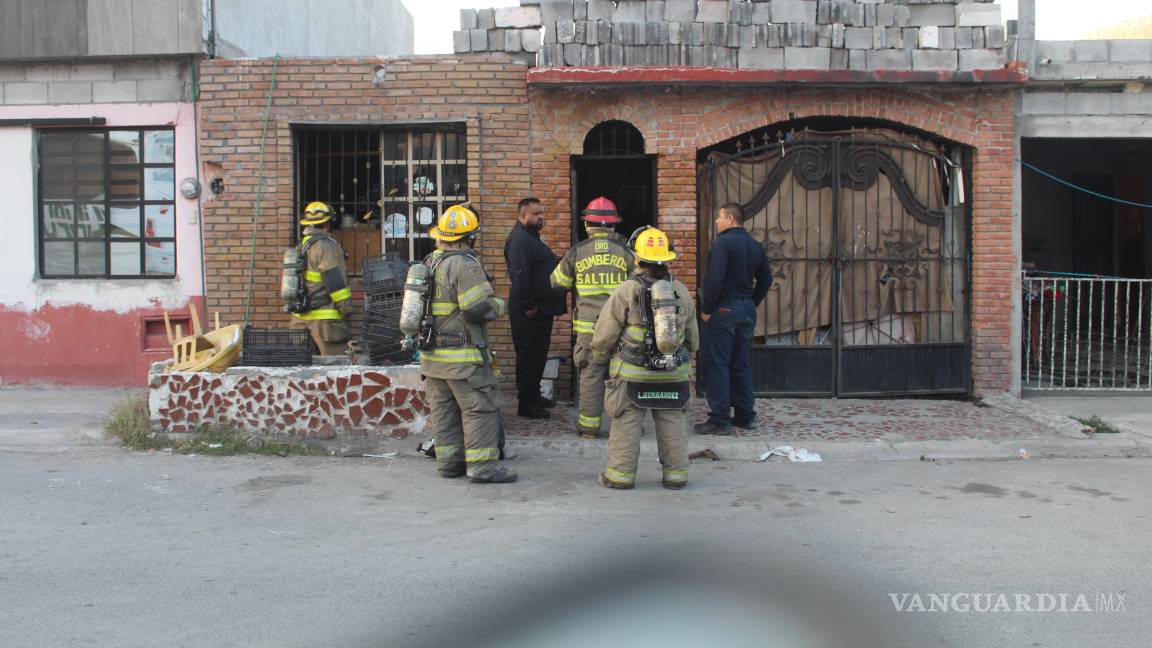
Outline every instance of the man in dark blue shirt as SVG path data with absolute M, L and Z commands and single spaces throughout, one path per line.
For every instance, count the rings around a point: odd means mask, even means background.
M 731 435 L 731 425 L 746 429 L 755 429 L 755 407 L 752 392 L 752 373 L 750 361 L 750 346 L 757 318 L 757 308 L 765 297 L 772 281 L 768 258 L 762 245 L 743 228 L 744 214 L 740 204 L 728 203 L 720 208 L 715 219 L 716 237 L 709 252 L 708 264 L 701 286 L 700 308 L 702 321 L 700 360 L 702 377 L 710 409 L 708 420 L 695 426 L 697 434 Z

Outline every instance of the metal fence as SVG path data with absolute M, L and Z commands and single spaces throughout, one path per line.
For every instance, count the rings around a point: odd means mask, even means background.
M 1024 326 L 1023 388 L 1039 390 L 1107 390 L 1152 391 L 1152 279 L 1131 279 L 1107 277 L 1065 275 L 1056 273 L 1028 272 L 1023 277 Z

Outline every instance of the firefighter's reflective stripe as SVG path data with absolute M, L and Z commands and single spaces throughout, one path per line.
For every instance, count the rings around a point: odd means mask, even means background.
M 572 323 L 573 325 L 573 331 L 576 333 L 593 333 L 595 325 L 595 321 L 576 320 L 574 319 Z
M 465 450 L 465 460 L 469 463 L 487 461 L 499 461 L 499 448 L 474 448 Z
M 633 325 L 628 325 L 625 330 L 624 336 L 628 341 L 636 343 L 643 343 L 645 338 L 646 332 L 645 327 Z
M 601 417 L 592 417 L 583 415 L 579 415 L 578 420 L 578 425 L 587 428 L 593 428 L 598 430 L 601 426 Z
M 633 484 L 635 479 L 635 473 L 631 472 L 622 472 L 606 466 L 604 473 L 605 477 L 611 482 L 618 484 L 627 485 Z
M 572 286 L 574 281 L 573 278 L 564 273 L 558 265 L 552 273 L 552 279 L 556 285 L 568 288 Z
M 431 306 L 432 315 L 437 316 L 447 316 L 459 309 L 456 304 L 448 302 L 433 302 Z
M 331 293 L 330 296 L 331 300 L 335 303 L 341 302 L 351 298 L 351 292 L 350 288 L 344 288 Z
M 492 293 L 489 284 L 484 283 L 475 286 L 461 294 L 457 298 L 460 309 L 465 310 L 482 299 L 486 298 Z
M 333 309 L 316 309 L 305 313 L 293 314 L 296 318 L 307 321 L 324 320 L 339 320 L 343 318 L 339 310 Z
M 313 283 L 321 283 L 323 279 L 322 273 L 317 271 L 307 270 L 305 273 L 305 281 Z
M 689 380 L 691 375 L 689 363 L 685 363 L 672 370 L 653 370 L 630 363 L 617 356 L 610 361 L 609 376 L 622 378 L 628 381 L 659 382 L 680 382 Z
M 619 284 L 615 284 L 613 285 L 579 285 L 576 287 L 576 291 L 579 296 L 584 296 L 611 295 L 612 293 Z
M 686 483 L 688 480 L 688 470 L 683 470 L 663 469 L 663 481 L 670 483 Z
M 436 457 L 437 461 L 450 461 L 456 458 L 460 453 L 462 446 L 461 444 L 449 444 L 445 445 L 437 444 L 435 448 Z
M 448 363 L 462 363 L 481 364 L 485 361 L 483 355 L 478 348 L 473 347 L 471 348 L 460 348 L 434 349 L 427 351 L 422 351 L 420 354 L 421 359 L 433 362 Z

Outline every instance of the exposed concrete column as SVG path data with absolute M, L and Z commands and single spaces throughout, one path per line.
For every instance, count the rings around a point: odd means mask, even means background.
M 1017 45 L 1017 60 L 1024 61 L 1030 73 L 1035 65 L 1036 19 L 1036 0 L 1018 0 Z

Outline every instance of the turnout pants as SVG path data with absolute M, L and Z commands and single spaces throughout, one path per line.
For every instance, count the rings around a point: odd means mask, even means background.
M 460 474 L 466 472 L 469 477 L 486 477 L 499 467 L 499 447 L 501 429 L 496 400 L 496 378 L 488 368 L 478 366 L 474 374 L 466 379 L 452 379 L 426 378 L 426 402 L 430 409 L 428 420 L 429 430 L 436 442 L 435 446 L 438 469 L 441 473 Z
M 627 396 L 627 387 L 625 381 L 611 381 L 607 387 L 606 410 L 612 417 L 609 441 L 607 466 L 604 475 L 609 481 L 619 484 L 634 485 L 639 456 L 642 424 L 646 412 L 651 411 L 655 426 L 659 458 L 663 469 L 663 482 L 671 484 L 687 483 L 689 462 L 687 446 L 687 418 L 684 409 L 659 410 L 642 408 L 632 403 Z
M 573 360 L 578 370 L 579 384 L 579 402 L 578 427 L 581 435 L 592 437 L 599 436 L 604 408 L 605 386 L 608 364 L 595 364 L 592 360 L 592 349 L 578 338 L 573 351 Z
M 350 332 L 347 323 L 343 320 L 302 320 L 292 316 L 289 328 L 296 329 L 307 328 L 310 332 L 311 337 L 320 355 L 327 356 L 343 355 L 347 349 Z

